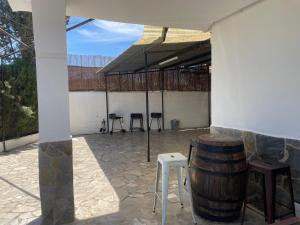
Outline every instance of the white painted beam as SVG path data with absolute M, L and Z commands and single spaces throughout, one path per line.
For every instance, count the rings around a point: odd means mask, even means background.
M 66 0 L 66 12 L 68 16 L 78 16 L 88 18 L 101 19 L 122 22 L 169 27 L 177 28 L 190 29 L 206 30 L 210 28 L 212 24 L 241 10 L 251 5 L 256 2 L 260 2 L 262 0 L 188 0 L 184 1 L 180 0 L 153 0 L 149 1 L 133 0 Z M 14 11 L 31 11 L 30 2 L 32 0 L 8 0 Z

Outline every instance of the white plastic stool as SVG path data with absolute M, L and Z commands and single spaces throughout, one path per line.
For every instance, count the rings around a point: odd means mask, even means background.
M 186 184 L 187 190 L 189 194 L 189 198 L 191 207 L 193 221 L 195 225 L 196 223 L 192 201 L 191 188 L 190 183 L 190 179 L 188 169 L 188 163 L 186 157 L 179 153 L 169 153 L 165 154 L 158 154 L 157 169 L 155 188 L 155 193 L 154 202 L 153 213 L 155 213 L 157 199 L 158 197 L 158 186 L 160 178 L 160 165 L 162 168 L 162 225 L 165 225 L 166 221 L 166 217 L 168 197 L 169 174 L 169 167 L 174 166 L 176 167 L 178 182 L 178 188 L 181 207 L 183 207 L 183 194 L 182 169 L 186 167 Z

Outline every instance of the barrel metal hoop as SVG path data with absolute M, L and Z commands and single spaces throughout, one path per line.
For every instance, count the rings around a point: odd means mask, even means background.
M 191 165 L 190 169 L 195 170 L 199 170 L 204 173 L 208 173 L 216 176 L 223 176 L 225 177 L 238 176 L 247 172 L 247 169 L 241 171 L 235 172 L 229 172 L 231 173 L 225 172 L 218 172 L 206 170 L 198 167 L 192 167 Z
M 196 190 L 193 188 L 192 187 L 192 192 L 196 194 L 198 195 L 196 196 L 200 196 L 200 197 L 213 202 L 222 203 L 242 203 L 244 200 L 244 198 L 242 197 L 238 199 L 234 200 L 230 199 L 217 199 L 206 196 L 201 194 Z
M 237 207 L 233 209 L 224 209 L 216 208 L 208 207 L 207 205 L 201 204 L 199 204 L 197 205 L 205 209 L 210 211 L 221 212 L 227 213 L 238 212 L 241 210 L 241 207 Z
M 198 143 L 198 145 L 197 147 L 204 151 L 211 153 L 223 153 L 227 154 L 238 153 L 244 152 L 244 145 L 230 146 L 214 146 L 206 144 Z
M 216 216 L 208 214 L 209 213 L 201 212 L 197 211 L 196 213 L 200 216 L 206 219 L 219 222 L 230 222 L 238 218 L 239 214 L 238 215 L 228 216 Z
M 198 158 L 206 162 L 218 164 L 232 164 L 239 163 L 247 160 L 246 159 L 245 157 L 244 157 L 240 159 L 234 160 L 228 160 L 212 159 L 210 158 L 197 155 L 196 154 L 196 158 Z

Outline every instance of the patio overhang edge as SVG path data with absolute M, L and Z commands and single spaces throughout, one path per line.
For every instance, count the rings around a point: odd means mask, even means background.
M 83 1 L 77 0 L 66 0 L 66 15 L 71 16 L 77 16 L 86 18 L 101 19 L 119 22 L 144 24 L 158 26 L 173 27 L 187 29 L 194 29 L 206 31 L 210 29 L 213 24 L 256 4 L 265 0 L 222 0 L 222 2 L 215 0 L 190 0 L 184 3 L 182 1 L 178 0 L 173 1 L 169 0 L 162 2 L 157 0 L 142 2 L 134 0 L 125 1 L 117 0 L 105 1 L 87 0 Z M 10 5 L 14 11 L 32 11 L 31 0 L 8 0 Z M 156 16 L 153 18 L 153 10 L 155 10 Z M 178 12 L 180 12 L 182 16 L 178 19 Z M 170 10 L 170 5 L 172 5 L 172 10 Z

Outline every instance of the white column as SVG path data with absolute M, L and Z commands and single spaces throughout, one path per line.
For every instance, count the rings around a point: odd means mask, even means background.
M 67 61 L 66 46 L 66 33 L 65 29 L 66 15 L 66 0 L 32 0 L 34 39 L 36 54 L 37 81 L 39 116 L 39 135 L 40 139 L 39 146 L 39 179 L 42 217 L 42 225 L 63 224 L 74 221 L 73 171 L 72 154 L 72 141 L 70 137 L 69 103 Z
M 69 103 L 68 88 L 67 56 L 66 51 L 66 33 L 65 29 L 66 17 L 65 10 L 66 12 L 65 0 L 32 0 L 33 23 L 34 31 L 34 40 L 36 55 L 37 81 L 38 89 L 39 123 L 40 143 L 46 142 L 68 140 L 70 139 Z

